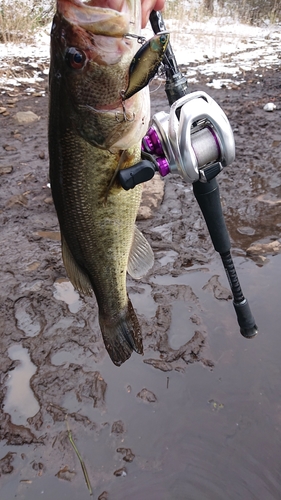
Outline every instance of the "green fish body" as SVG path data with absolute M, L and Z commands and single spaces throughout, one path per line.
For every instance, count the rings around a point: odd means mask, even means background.
M 115 365 L 119 365 L 129 358 L 133 350 L 139 353 L 143 352 L 140 326 L 126 290 L 126 271 L 136 279 L 145 274 L 153 265 L 153 254 L 147 241 L 137 229 L 135 223 L 141 197 L 141 185 L 130 191 L 124 191 L 117 181 L 116 172 L 137 163 L 141 157 L 141 140 L 147 130 L 150 111 L 148 90 L 144 89 L 123 103 L 121 93 L 128 85 L 130 64 L 137 49 L 135 40 L 127 40 L 123 35 L 130 30 L 139 33 L 140 3 L 132 0 L 132 4 L 124 2 L 121 12 L 100 8 L 90 1 L 85 5 L 79 0 L 59 0 L 51 34 L 49 134 L 50 176 L 52 193 L 61 231 L 63 261 L 70 280 L 79 292 L 90 295 L 94 292 L 99 308 L 99 322 L 106 349 Z

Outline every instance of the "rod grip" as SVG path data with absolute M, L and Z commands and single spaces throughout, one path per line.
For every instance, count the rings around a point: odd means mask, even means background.
M 246 338 L 252 338 L 258 334 L 258 328 L 256 324 L 248 303 L 246 299 L 242 302 L 238 303 L 233 302 L 236 313 L 241 334 Z
M 201 210 L 205 220 L 215 249 L 218 253 L 222 254 L 228 252 L 231 246 L 227 229 L 221 206 L 219 190 L 218 184 L 216 178 L 214 178 L 210 181 L 206 183 L 198 181 L 193 183 L 193 191 Z

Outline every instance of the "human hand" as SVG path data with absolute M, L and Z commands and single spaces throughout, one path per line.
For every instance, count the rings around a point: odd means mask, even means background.
M 165 4 L 165 0 L 141 0 L 141 4 L 142 18 L 141 27 L 144 28 L 148 22 L 151 11 L 154 10 L 159 11 L 163 9 Z M 107 7 L 121 12 L 122 7 L 124 3 L 124 0 L 91 0 L 90 5 L 94 6 Z M 75 1 L 72 2 L 75 3 Z
M 161 10 L 164 8 L 165 0 L 141 0 L 142 18 L 142 27 L 143 29 L 146 25 L 149 19 L 150 14 L 152 10 L 157 10 L 155 11 Z

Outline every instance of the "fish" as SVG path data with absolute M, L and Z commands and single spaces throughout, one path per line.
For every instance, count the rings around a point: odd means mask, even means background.
M 99 0 L 90 0 L 84 3 L 80 0 L 57 0 L 57 6 L 51 30 L 51 56 L 49 78 L 49 124 L 48 128 L 51 190 L 61 232 L 62 257 L 66 272 L 75 289 L 86 295 L 95 295 L 98 307 L 99 323 L 105 346 L 113 363 L 119 366 L 129 358 L 133 351 L 143 355 L 141 328 L 126 288 L 126 272 L 136 279 L 141 278 L 153 267 L 154 258 L 150 244 L 136 226 L 136 218 L 141 198 L 142 186 L 138 185 L 130 191 L 123 190 L 118 180 L 118 171 L 136 164 L 141 158 L 141 141 L 147 130 L 150 116 L 149 88 L 144 88 L 124 101 L 121 96 L 128 87 L 130 78 L 129 69 L 134 56 L 137 52 L 137 37 L 127 38 L 126 33 L 140 34 L 141 9 L 140 0 L 120 0 L 118 10 L 111 9 L 112 0 L 108 0 L 106 8 L 99 6 Z

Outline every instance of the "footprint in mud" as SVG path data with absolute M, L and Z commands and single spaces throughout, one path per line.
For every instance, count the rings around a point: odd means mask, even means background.
M 154 323 L 153 332 L 154 330 L 153 346 L 157 345 L 159 350 L 161 359 L 150 358 L 144 360 L 144 363 L 149 364 L 156 368 L 166 372 L 173 370 L 180 371 L 185 371 L 186 365 L 198 361 L 202 362 L 206 366 L 212 368 L 214 364 L 212 360 L 206 359 L 203 355 L 206 337 L 206 329 L 201 318 L 202 308 L 200 301 L 189 285 L 172 285 L 160 286 L 153 283 L 151 285 L 153 289 L 153 297 L 157 307 Z M 151 332 L 148 338 L 151 343 Z
M 27 418 L 34 416 L 40 409 L 39 405 L 30 387 L 30 378 L 36 373 L 36 366 L 31 361 L 29 355 L 28 350 L 22 347 L 22 345 L 15 345 L 9 348 L 8 353 L 9 357 L 13 360 L 19 360 L 20 364 L 15 369 L 10 372 L 7 388 L 8 388 L 6 397 L 4 401 L 4 410 L 11 415 L 11 422 L 18 425 L 26 423 Z
M 42 326 L 32 305 L 31 301 L 27 297 L 23 297 L 15 302 L 14 311 L 17 327 L 24 333 L 26 337 L 33 337 L 39 334 Z

